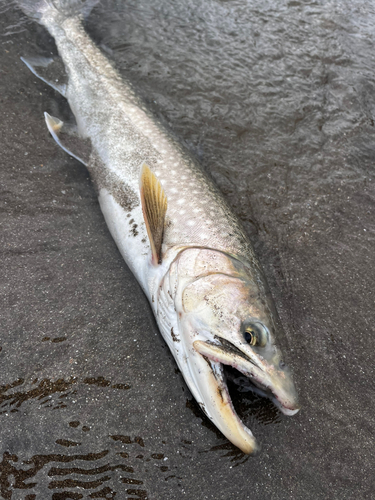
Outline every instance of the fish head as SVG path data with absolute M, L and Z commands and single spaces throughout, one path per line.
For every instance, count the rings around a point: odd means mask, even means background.
M 206 413 L 222 432 L 235 444 L 248 454 L 258 448 L 254 438 L 249 438 L 250 432 L 239 419 L 233 408 L 223 373 L 223 365 L 229 365 L 244 374 L 261 393 L 273 399 L 283 413 L 291 415 L 298 411 L 297 396 L 290 370 L 285 363 L 279 345 L 285 338 L 269 291 L 259 266 L 255 260 L 249 265 L 227 254 L 209 249 L 189 249 L 182 253 L 175 265 L 175 305 L 179 320 L 178 325 L 181 343 L 183 343 L 186 363 L 179 363 L 185 378 L 194 395 Z
M 210 359 L 232 366 L 251 379 L 255 386 L 276 399 L 281 410 L 287 414 L 293 414 L 297 407 L 296 393 L 289 368 L 284 361 L 282 352 L 276 341 L 278 332 L 283 338 L 282 331 L 276 331 L 276 323 L 266 296 L 260 293 L 258 284 L 251 280 L 220 274 L 214 274 L 198 279 L 186 287 L 183 294 L 183 305 L 189 332 L 194 337 L 193 346 L 202 355 Z

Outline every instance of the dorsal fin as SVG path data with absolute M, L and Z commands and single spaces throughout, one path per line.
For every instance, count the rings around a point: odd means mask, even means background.
M 146 163 L 143 163 L 141 167 L 140 180 L 140 194 L 143 214 L 150 243 L 152 254 L 152 262 L 155 266 L 161 262 L 161 250 L 165 219 L 167 208 L 167 198 L 163 188 L 159 180 Z

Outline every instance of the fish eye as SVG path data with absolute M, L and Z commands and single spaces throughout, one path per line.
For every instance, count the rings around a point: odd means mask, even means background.
M 268 336 L 266 330 L 262 325 L 255 324 L 246 325 L 243 334 L 245 340 L 249 345 L 256 346 L 265 347 L 268 340 Z
M 246 342 L 250 345 L 255 345 L 256 341 L 256 336 L 255 338 L 254 331 L 249 327 L 248 326 L 244 332 L 244 337 Z

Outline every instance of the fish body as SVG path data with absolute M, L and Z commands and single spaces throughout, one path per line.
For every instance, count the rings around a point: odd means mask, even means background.
M 231 365 L 250 378 L 259 389 L 274 399 L 285 413 L 292 414 L 298 410 L 295 390 L 288 368 L 284 365 L 276 340 L 282 331 L 274 305 L 257 258 L 241 225 L 210 178 L 205 174 L 192 156 L 147 109 L 130 84 L 121 77 L 84 31 L 80 19 L 83 3 L 77 0 L 41 0 L 35 3 L 23 0 L 21 6 L 47 28 L 54 38 L 69 80 L 62 92 L 67 99 L 76 119 L 79 136 L 90 143 L 90 153 L 86 163 L 97 190 L 100 206 L 110 231 L 123 257 L 142 287 L 149 300 L 161 332 L 172 352 L 188 386 L 203 410 L 227 438 L 246 453 L 254 451 L 257 445 L 252 433 L 238 418 L 233 408 L 225 381 L 223 365 Z M 47 116 L 47 124 L 55 137 L 62 124 Z M 160 242 L 153 245 L 154 236 L 152 216 L 159 228 Z M 149 201 L 156 188 L 165 201 Z M 149 191 L 143 191 L 147 178 L 151 181 Z M 162 217 L 157 209 L 162 202 L 165 208 Z

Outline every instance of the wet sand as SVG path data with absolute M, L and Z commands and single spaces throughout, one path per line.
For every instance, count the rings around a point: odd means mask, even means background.
M 12 9 L 1 14 L 0 62 L 1 222 L 0 451 L 0 497 L 6 499 L 47 500 L 103 498 L 168 500 L 183 499 L 276 499 L 372 499 L 375 488 L 374 479 L 374 260 L 375 60 L 371 35 L 375 14 L 366 3 L 330 4 L 291 2 L 287 5 L 237 2 L 195 2 L 177 6 L 169 2 L 141 3 L 108 2 L 88 19 L 88 30 L 119 68 L 139 89 L 146 102 L 192 150 L 219 185 L 250 236 L 264 268 L 288 337 L 286 352 L 300 396 L 301 412 L 294 417 L 285 417 L 269 402 L 246 391 L 244 385 L 229 383 L 238 413 L 261 443 L 261 452 L 255 457 L 244 456 L 213 427 L 194 402 L 169 351 L 159 333 L 145 296 L 123 261 L 107 229 L 86 169 L 58 148 L 45 128 L 43 111 L 62 118 L 70 113 L 63 99 L 31 74 L 18 57 L 54 52 L 53 42 L 43 29 L 31 23 L 17 27 L 22 16 Z

